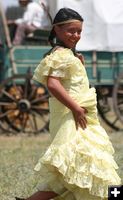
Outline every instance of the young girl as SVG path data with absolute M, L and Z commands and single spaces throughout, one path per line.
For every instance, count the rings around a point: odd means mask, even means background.
M 39 191 L 27 199 L 30 200 L 46 200 L 51 199 L 58 200 L 103 200 L 108 198 L 108 186 L 113 185 L 120 185 L 120 179 L 115 170 L 118 167 L 113 158 L 114 150 L 107 134 L 103 128 L 100 125 L 97 115 L 95 88 L 89 88 L 89 83 L 84 65 L 83 64 L 83 57 L 77 54 L 75 48 L 78 41 L 80 40 L 83 23 L 83 18 L 74 10 L 68 8 L 64 8 L 59 10 L 53 22 L 53 27 L 50 34 L 49 39 L 53 47 L 49 54 L 43 59 L 36 69 L 33 78 L 39 82 L 46 84 L 51 95 L 49 100 L 50 110 L 50 131 L 52 142 L 43 156 L 35 167 L 35 170 L 40 172 L 41 176 L 41 183 L 38 189 Z

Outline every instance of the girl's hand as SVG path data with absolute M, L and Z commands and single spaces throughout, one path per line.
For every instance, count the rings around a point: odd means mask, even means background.
M 80 106 L 78 110 L 78 108 L 74 111 L 73 112 L 74 119 L 75 119 L 76 128 L 77 130 L 79 126 L 79 124 L 82 129 L 85 129 L 87 125 L 86 113 L 88 112 L 86 108 L 81 107 Z

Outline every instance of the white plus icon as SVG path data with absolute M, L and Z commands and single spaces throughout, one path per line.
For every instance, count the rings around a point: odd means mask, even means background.
M 110 191 L 112 192 L 110 193 L 114 195 L 114 197 L 117 197 L 118 194 L 120 194 L 120 191 L 117 190 L 117 188 L 114 188 L 114 191 Z

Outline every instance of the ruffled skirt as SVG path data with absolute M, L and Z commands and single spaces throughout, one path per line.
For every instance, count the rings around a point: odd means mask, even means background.
M 100 125 L 97 117 L 96 102 L 96 98 L 93 90 L 92 93 L 89 99 L 90 105 L 88 101 L 86 106 L 84 105 L 89 111 L 87 115 L 88 127 L 84 130 L 81 128 L 76 129 L 75 123 L 73 117 L 72 112 L 60 103 L 54 98 L 50 99 L 51 116 L 50 125 L 50 132 L 52 140 L 51 144 L 43 156 L 39 161 L 35 167 L 35 171 L 40 171 L 41 177 L 41 182 L 38 188 L 40 190 L 53 191 L 60 195 L 54 199 L 57 200 L 102 200 L 107 199 L 108 195 L 108 186 L 113 185 L 120 185 L 121 181 L 116 171 L 118 167 L 113 157 L 114 150 L 107 134 L 104 129 Z M 90 98 L 93 97 L 93 102 Z M 82 106 L 84 103 L 83 99 Z

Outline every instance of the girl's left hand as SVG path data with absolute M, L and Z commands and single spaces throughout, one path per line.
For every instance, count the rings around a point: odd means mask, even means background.
M 87 123 L 86 114 L 88 113 L 87 109 L 83 107 L 78 107 L 80 108 L 75 111 L 73 111 L 73 114 L 76 126 L 76 128 L 77 130 L 79 126 L 83 129 L 85 129 L 87 127 Z

